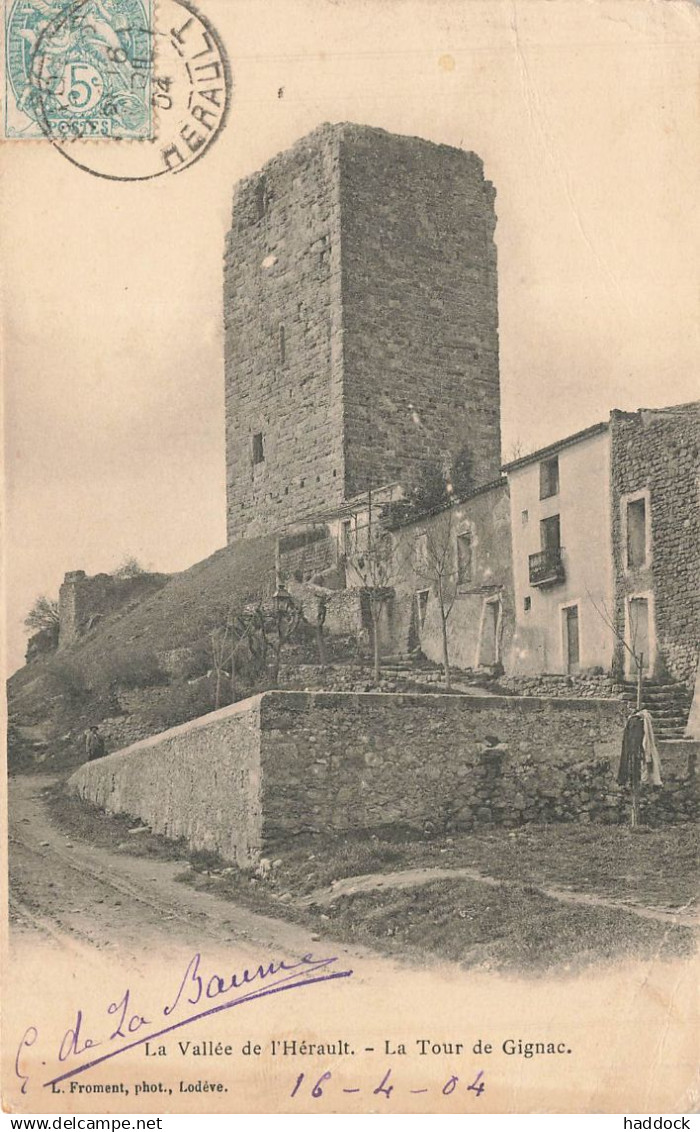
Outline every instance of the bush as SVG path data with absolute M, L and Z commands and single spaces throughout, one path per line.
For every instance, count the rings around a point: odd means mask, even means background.
M 54 657 L 44 676 L 44 685 L 49 696 L 62 696 L 74 702 L 78 702 L 87 698 L 90 690 L 87 678 L 83 669 L 79 663 L 68 657 Z
M 147 688 L 167 683 L 167 678 L 154 651 L 149 649 L 121 649 L 113 652 L 102 660 L 96 684 L 108 687 L 120 687 L 126 689 Z
M 182 682 L 173 683 L 159 695 L 157 701 L 144 711 L 142 717 L 144 722 L 153 733 L 165 730 L 214 711 L 214 696 L 213 681 L 209 679 L 202 679 L 193 684 Z M 229 688 L 225 685 L 222 689 L 222 707 L 228 704 Z

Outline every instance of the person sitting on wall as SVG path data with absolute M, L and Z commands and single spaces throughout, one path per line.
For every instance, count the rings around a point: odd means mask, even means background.
M 85 742 L 87 761 L 91 761 L 101 757 L 105 754 L 105 745 L 103 737 L 100 735 L 96 725 L 92 725 L 85 733 Z

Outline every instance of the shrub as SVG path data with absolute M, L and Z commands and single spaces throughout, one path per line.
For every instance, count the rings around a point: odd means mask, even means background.
M 142 719 L 153 733 L 165 730 L 206 714 L 214 710 L 214 693 L 211 679 L 202 679 L 193 684 L 182 682 L 173 683 L 159 694 L 157 700 L 142 713 Z M 225 706 L 228 701 L 228 688 L 224 686 L 221 706 Z
M 154 651 L 149 649 L 133 649 L 115 650 L 103 659 L 100 665 L 96 683 L 108 687 L 120 687 L 126 689 L 146 688 L 167 683 L 167 678 Z
M 60 656 L 53 658 L 44 676 L 44 685 L 48 695 L 62 696 L 74 702 L 78 702 L 88 697 L 90 689 L 84 670 L 79 663 L 70 657 Z

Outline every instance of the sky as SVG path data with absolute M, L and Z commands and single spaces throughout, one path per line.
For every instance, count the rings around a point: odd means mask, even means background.
M 496 188 L 503 457 L 518 445 L 536 448 L 606 418 L 611 408 L 657 407 L 697 399 L 699 327 L 696 271 L 698 186 L 696 81 L 700 19 L 690 0 L 266 0 L 201 0 L 199 7 L 217 29 L 229 56 L 234 85 L 229 120 L 216 145 L 185 173 L 143 183 L 109 183 L 73 167 L 42 140 L 6 142 L 1 153 L 2 190 L 5 477 L 5 578 L 8 668 L 23 663 L 23 618 L 38 593 L 54 596 L 66 570 L 110 571 L 128 556 L 163 572 L 183 569 L 225 544 L 222 257 L 234 183 L 324 121 L 355 121 L 475 150 Z

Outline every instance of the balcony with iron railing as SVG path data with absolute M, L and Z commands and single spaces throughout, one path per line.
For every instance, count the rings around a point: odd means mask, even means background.
M 565 580 L 565 572 L 561 547 L 551 547 L 529 556 L 529 580 L 531 586 L 544 586 L 558 584 Z

